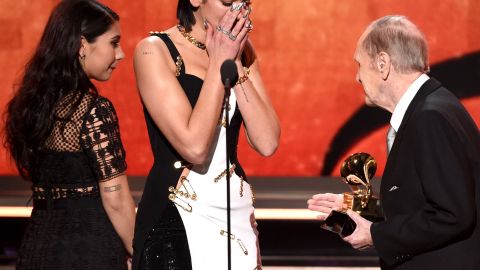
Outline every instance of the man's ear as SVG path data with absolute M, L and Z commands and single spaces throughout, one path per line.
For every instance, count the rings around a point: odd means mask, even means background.
M 388 78 L 391 68 L 391 59 L 389 55 L 385 52 L 380 52 L 377 57 L 376 62 L 376 66 L 377 70 L 381 73 L 382 79 L 385 80 Z

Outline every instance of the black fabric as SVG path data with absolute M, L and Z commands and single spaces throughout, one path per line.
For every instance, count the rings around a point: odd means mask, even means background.
M 180 54 L 172 41 L 168 36 L 168 35 L 164 33 L 154 32 L 152 35 L 160 38 L 164 42 L 167 47 L 174 62 L 176 62 Z M 185 67 L 183 64 L 181 65 L 180 74 L 185 74 Z
M 106 181 L 124 173 L 126 169 L 125 154 L 119 134 L 119 128 L 115 111 L 111 103 L 103 97 L 88 94 L 83 96 L 78 107 L 70 118 L 65 118 L 72 103 L 67 101 L 57 107 L 55 125 L 43 148 L 40 160 L 34 171 L 32 188 L 34 209 L 20 248 L 17 269 L 126 269 L 126 252 L 103 207 L 98 188 L 98 181 Z
M 133 269 L 139 269 L 139 262 L 145 247 L 145 242 L 148 234 L 154 226 L 161 218 L 166 205 L 170 202 L 168 198 L 168 186 L 175 186 L 182 171 L 174 168 L 174 162 L 184 160 L 177 152 L 158 128 L 145 107 L 144 113 L 154 159 L 154 163 L 147 178 L 141 201 L 139 203 L 136 219 L 134 243 Z M 197 101 L 203 84 L 203 80 L 193 75 L 185 73 L 185 69 L 183 65 L 181 71 L 177 78 L 193 109 Z M 243 120 L 237 105 L 237 107 L 230 125 L 228 136 L 231 149 L 230 154 L 231 161 L 236 163 L 235 172 L 246 179 L 243 170 L 236 157 L 239 132 Z M 154 33 L 154 35 L 162 39 L 167 46 L 172 57 L 173 63 L 180 56 L 178 51 L 166 33 Z
M 430 79 L 420 89 L 407 110 L 396 136 L 382 180 L 380 194 L 386 221 L 372 224 L 371 230 L 373 242 L 381 259 L 382 269 L 480 269 L 480 259 L 478 253 L 480 245 L 480 133 L 473 120 L 457 98 L 434 79 Z
M 85 208 L 73 208 L 49 210 L 33 210 L 31 219 L 23 238 L 16 267 L 17 270 L 83 270 L 127 269 L 126 260 L 126 253 L 122 242 L 116 233 L 105 212 L 101 205 L 101 201 L 98 197 L 95 204 L 101 207 Z
M 186 233 L 183 223 L 176 207 L 172 203 L 168 203 L 161 218 L 150 231 L 146 239 L 144 250 L 142 254 L 139 270 L 155 270 L 159 269 L 180 270 L 188 270 L 192 269 L 191 261 Z

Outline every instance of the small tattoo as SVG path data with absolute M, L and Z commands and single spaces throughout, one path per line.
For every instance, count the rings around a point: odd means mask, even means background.
M 112 186 L 104 187 L 104 192 L 113 192 L 117 191 L 121 189 L 121 184 L 116 185 Z
M 145 51 L 141 53 L 144 55 L 153 55 L 154 53 L 150 51 Z
M 249 102 L 246 92 L 242 84 L 240 82 L 240 86 L 243 92 L 245 99 L 247 103 Z

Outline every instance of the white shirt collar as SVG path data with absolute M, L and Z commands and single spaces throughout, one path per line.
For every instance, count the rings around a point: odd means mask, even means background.
M 405 92 L 396 106 L 391 117 L 390 124 L 397 133 L 400 126 L 407 109 L 410 104 L 417 93 L 421 87 L 429 78 L 429 75 L 423 74 L 417 78 L 408 88 L 406 92 Z

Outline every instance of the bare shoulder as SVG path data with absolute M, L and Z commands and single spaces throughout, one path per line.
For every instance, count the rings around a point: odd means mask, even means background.
M 154 31 L 150 32 L 150 35 L 144 38 L 137 43 L 134 53 L 135 57 L 152 55 L 159 54 L 161 56 L 168 52 L 168 48 L 162 39 L 157 34 L 163 34 L 170 35 L 176 27 L 171 28 L 161 32 Z
M 135 58 L 142 56 L 154 55 L 161 56 L 163 53 L 164 49 L 166 49 L 166 45 L 165 44 L 159 37 L 153 35 L 144 38 L 138 42 L 134 51 Z

